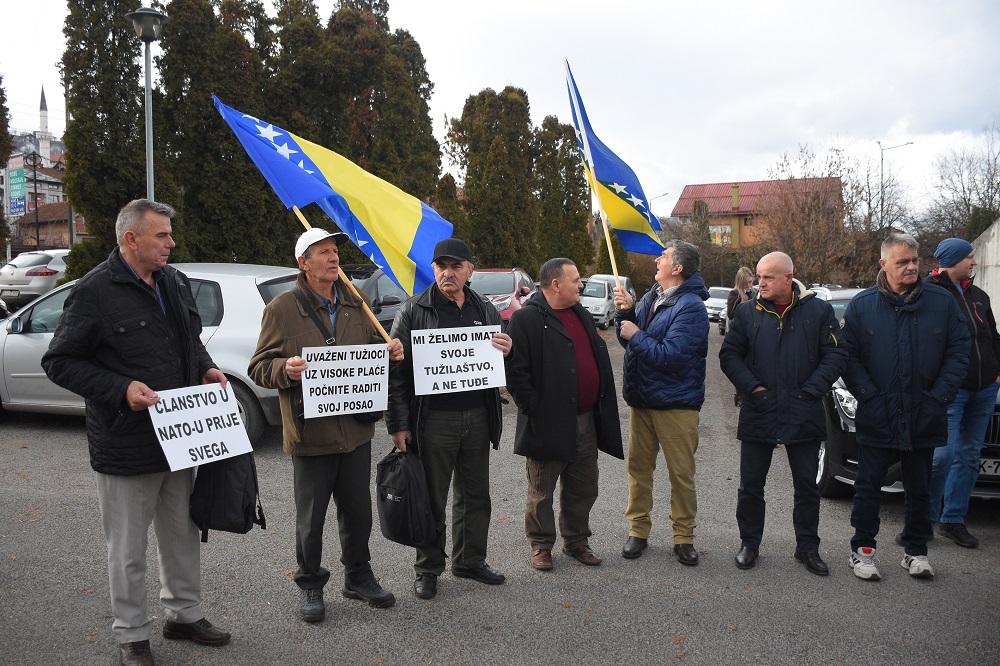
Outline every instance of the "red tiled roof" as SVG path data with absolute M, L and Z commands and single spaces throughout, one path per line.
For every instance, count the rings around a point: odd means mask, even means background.
M 42 204 L 38 206 L 38 219 L 39 223 L 59 222 L 67 222 L 69 218 L 69 204 L 64 202 L 52 203 Z M 19 219 L 19 224 L 34 224 L 35 220 L 35 214 L 32 209 Z
M 782 193 L 790 182 L 783 180 L 751 181 L 686 185 L 672 211 L 671 216 L 690 216 L 693 212 L 694 202 L 700 200 L 707 203 L 709 215 L 760 213 L 766 211 L 768 198 Z M 794 179 L 792 182 L 802 192 L 828 191 L 840 193 L 842 185 L 840 177 Z M 733 187 L 738 186 L 738 207 L 733 207 Z

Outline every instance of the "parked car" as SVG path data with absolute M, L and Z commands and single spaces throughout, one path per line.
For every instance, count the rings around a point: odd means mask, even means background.
M 279 425 L 281 420 L 276 391 L 257 387 L 247 375 L 249 360 L 255 351 L 264 307 L 275 296 L 294 287 L 299 270 L 290 268 L 235 264 L 173 264 L 190 278 L 192 290 L 203 324 L 202 340 L 215 362 L 229 378 L 251 441 L 258 441 L 267 425 Z M 81 397 L 52 383 L 41 368 L 40 361 L 50 342 L 62 315 L 64 304 L 76 282 L 61 286 L 34 301 L 3 321 L 0 327 L 0 406 L 5 410 L 65 414 L 84 414 L 84 402 Z
M 616 308 L 613 300 L 614 296 L 611 284 L 603 280 L 589 280 L 584 283 L 584 287 L 581 293 L 581 305 L 589 311 L 599 329 L 607 329 L 614 321 Z
M 847 497 L 851 495 L 857 469 L 858 450 L 854 420 L 858 403 L 841 378 L 833 386 L 831 390 L 824 398 L 827 432 L 826 441 L 821 444 L 817 480 L 821 495 L 825 497 Z M 993 414 L 986 438 L 986 445 L 981 453 L 979 477 L 972 493 L 974 497 L 989 498 L 1000 498 L 1000 403 Z M 838 289 L 821 287 L 816 289 L 818 296 L 827 296 L 838 319 L 842 320 L 848 303 L 861 289 Z M 889 468 L 883 488 L 884 492 L 896 493 L 903 492 L 900 462 Z
M 731 289 L 726 287 L 720 287 L 717 286 L 709 288 L 709 298 L 704 302 L 708 315 L 710 321 L 719 321 L 721 315 L 726 314 L 727 300 Z
M 586 282 L 598 280 L 608 282 L 613 290 L 616 284 L 615 276 L 610 274 L 595 274 L 586 278 Z M 633 300 L 638 300 L 636 291 L 630 278 L 621 276 L 618 279 L 626 291 L 631 296 Z
M 373 312 L 384 329 L 389 332 L 396 314 L 402 303 L 408 299 L 408 294 L 404 291 L 389 278 L 382 269 L 378 269 L 366 277 L 352 280 L 360 291 L 364 293 L 368 298 Z
M 52 290 L 65 273 L 66 267 L 65 258 L 69 253 L 69 249 L 55 249 L 50 250 L 23 252 L 0 269 L 0 296 L 10 308 L 15 309 Z
M 469 287 L 492 302 L 500 314 L 505 328 L 512 314 L 521 308 L 523 303 L 535 290 L 535 283 L 528 273 L 520 268 L 476 268 Z
M 4 319 L 8 317 L 11 313 L 11 311 L 4 300 L 0 298 L 0 319 Z
M 726 336 L 728 318 L 726 308 L 720 314 L 718 325 L 719 335 Z

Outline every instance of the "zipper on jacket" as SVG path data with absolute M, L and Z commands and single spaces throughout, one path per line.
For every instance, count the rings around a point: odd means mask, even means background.
M 976 323 L 975 318 L 963 292 L 959 292 L 963 306 L 969 318 L 972 325 L 972 340 L 974 347 L 975 353 L 977 379 L 977 387 L 982 387 L 982 363 L 981 350 L 978 341 L 978 327 Z M 952 286 L 957 290 L 958 286 Z

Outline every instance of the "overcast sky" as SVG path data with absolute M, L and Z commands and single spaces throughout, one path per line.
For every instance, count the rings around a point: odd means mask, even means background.
M 805 143 L 817 149 L 839 145 L 878 169 L 880 139 L 886 147 L 913 141 L 914 145 L 885 152 L 885 169 L 900 178 L 914 207 L 924 206 L 931 192 L 933 160 L 949 148 L 969 143 L 984 127 L 1000 120 L 1000 39 L 1000 2 L 950 1 L 734 2 L 686 3 L 649 1 L 523 0 L 482 3 L 465 0 L 390 0 L 390 27 L 408 29 L 420 42 L 434 86 L 431 109 L 436 135 L 443 141 L 445 116 L 459 115 L 466 97 L 486 87 L 518 86 L 527 90 L 535 123 L 552 113 L 569 123 L 563 59 L 569 60 L 596 133 L 637 172 L 648 197 L 670 192 L 651 204 L 656 214 L 668 215 L 684 184 L 765 179 L 782 154 Z M 52 132 L 62 135 L 65 109 L 57 67 L 64 46 L 61 30 L 66 10 L 65 0 L 4 3 L 0 25 L 0 64 L 14 129 L 36 130 L 39 86 L 45 84 Z M 322 15 L 327 16 L 335 0 L 318 0 Z

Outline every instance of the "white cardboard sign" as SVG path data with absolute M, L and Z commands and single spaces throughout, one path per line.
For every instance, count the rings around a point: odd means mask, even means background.
M 314 418 L 377 411 L 383 411 L 387 408 L 388 386 L 388 351 L 385 344 L 377 344 L 310 347 L 303 348 L 301 355 L 308 365 L 301 378 L 303 394 L 304 418 Z
M 176 389 L 156 391 L 161 400 L 148 408 L 153 427 L 172 472 L 251 452 L 252 448 L 245 428 L 239 415 L 239 406 L 228 383 L 224 388 L 218 383 Z
M 492 337 L 502 329 L 498 326 L 479 326 L 416 330 L 411 333 L 415 395 L 437 394 L 504 387 L 506 383 L 503 353 L 492 345 Z

